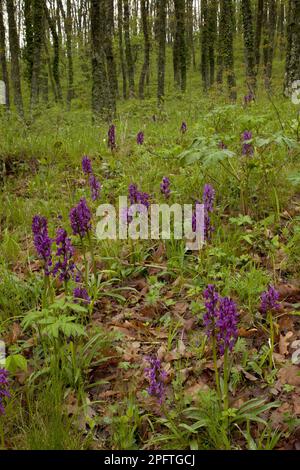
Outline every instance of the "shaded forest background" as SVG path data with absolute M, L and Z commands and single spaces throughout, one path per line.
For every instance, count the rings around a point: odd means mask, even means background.
M 250 95 L 254 97 L 260 78 L 268 94 L 272 92 L 273 59 L 277 56 L 281 64 L 282 92 L 290 96 L 292 83 L 300 78 L 300 0 L 99 0 L 0 0 L 0 47 L 1 77 L 6 85 L 6 109 L 15 109 L 21 117 L 30 116 L 42 107 L 56 103 L 67 108 L 91 108 L 94 114 L 110 121 L 116 112 L 118 99 L 156 97 L 158 104 L 163 105 L 165 95 L 171 89 L 183 93 L 191 87 L 202 87 L 205 94 L 211 89 L 227 94 L 230 100 L 235 101 L 237 97 L 236 81 L 240 71 Z M 198 72 L 199 82 L 191 81 L 191 72 Z M 235 64 L 237 57 L 242 59 L 243 69 Z

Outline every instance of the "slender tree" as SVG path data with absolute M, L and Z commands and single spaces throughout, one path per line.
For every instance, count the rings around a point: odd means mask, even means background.
M 262 31 L 263 18 L 264 6 L 264 0 L 257 0 L 256 7 L 256 16 L 255 37 L 254 44 L 255 56 L 256 68 L 258 69 L 259 68 L 260 60 L 260 50 Z
M 158 32 L 157 30 L 158 48 L 157 85 L 157 94 L 158 104 L 161 105 L 164 99 L 165 77 L 165 72 L 166 50 L 166 0 L 157 0 L 157 24 Z
M 19 40 L 17 32 L 17 28 L 15 16 L 15 6 L 13 0 L 6 0 L 7 12 L 8 17 L 9 35 L 9 43 L 11 62 L 11 78 L 12 86 L 14 94 L 14 103 L 16 107 L 18 114 L 22 117 L 24 116 L 23 103 L 21 88 L 20 70 L 19 59 L 20 54 L 19 45 Z
M 287 27 L 287 44 L 286 53 L 285 76 L 284 87 L 286 95 L 290 95 L 292 91 L 292 86 L 295 81 L 300 80 L 300 0 L 289 0 L 288 8 Z
M 264 71 L 264 78 L 265 88 L 270 92 L 271 86 L 272 68 L 274 51 L 274 47 L 276 24 L 276 0 L 265 0 L 264 16 L 263 31 L 264 40 L 263 47 Z
M 215 45 L 217 29 L 217 6 L 218 8 L 217 0 L 212 0 L 209 2 L 208 9 L 208 49 L 209 71 L 209 86 L 212 86 L 215 80 Z
M 72 43 L 72 28 L 73 30 L 72 21 L 72 15 L 71 0 L 67 0 L 66 5 L 66 13 L 62 4 L 62 0 L 58 0 L 60 11 L 64 20 L 65 31 L 66 35 L 66 45 L 68 68 L 68 78 L 67 101 L 67 107 L 70 111 L 71 106 L 71 102 L 74 96 L 74 84 L 73 86 L 74 78 L 73 64 Z
M 223 60 L 223 46 L 224 28 L 224 24 L 221 20 L 221 5 L 218 6 L 220 7 L 218 26 L 217 43 L 217 75 L 216 79 L 218 84 L 221 85 L 223 82 L 223 65 L 224 67 Z M 220 0 L 219 3 L 220 4 Z
M 132 53 L 131 43 L 130 36 L 130 19 L 129 4 L 128 0 L 123 0 L 124 12 L 124 21 L 123 21 L 125 40 L 125 49 L 127 65 L 128 78 L 129 88 L 130 97 L 134 96 L 135 91 L 134 74 L 134 63 Z
M 120 63 L 121 67 L 122 77 L 123 98 L 126 99 L 127 97 L 127 79 L 126 64 L 123 43 L 123 5 L 122 0 L 117 0 L 118 14 L 118 33 L 119 51 Z
M 222 34 L 220 43 L 221 47 L 223 66 L 223 71 L 225 75 L 226 75 L 229 93 L 229 97 L 231 101 L 235 101 L 237 96 L 236 91 L 236 82 L 234 70 L 233 40 L 233 9 L 232 0 L 221 0 L 220 5 L 220 22 L 224 24 L 221 30 Z
M 106 0 L 103 13 L 105 17 L 105 26 L 106 24 L 105 33 L 105 50 L 107 65 L 108 83 L 109 81 L 110 92 L 111 108 L 115 113 L 116 105 L 116 99 L 118 95 L 118 85 L 116 65 L 114 55 L 113 46 L 114 24 L 114 4 L 113 0 Z
M 254 41 L 253 20 L 251 2 L 250 0 L 242 0 L 242 12 L 244 35 L 244 43 L 245 53 L 246 71 L 247 83 L 250 90 L 255 95 L 256 85 L 256 69 L 255 58 Z
M 44 1 L 44 6 L 45 16 L 50 29 L 53 40 L 53 50 L 54 50 L 52 67 L 53 71 L 53 76 L 55 84 L 55 97 L 56 101 L 62 101 L 62 93 L 60 81 L 59 63 L 60 59 L 59 60 L 60 54 L 60 41 L 59 36 L 56 30 L 55 23 L 51 16 L 49 11 L 47 7 L 46 1 Z
M 32 7 L 33 31 L 33 47 L 32 64 L 31 87 L 31 110 L 38 104 L 40 87 L 41 64 L 42 46 L 43 41 L 44 15 L 44 9 L 45 5 L 44 0 L 33 0 Z
M 26 78 L 28 82 L 29 86 L 31 86 L 32 77 L 33 61 L 33 25 L 32 10 L 32 6 L 33 0 L 24 0 L 24 13 L 25 35 L 25 45 L 23 49 L 23 56 L 26 66 Z
M 150 64 L 150 46 L 149 31 L 148 22 L 149 0 L 141 0 L 141 12 L 142 26 L 144 38 L 144 61 L 143 66 L 141 72 L 139 83 L 139 95 L 140 99 L 144 99 L 144 87 L 146 78 L 149 72 Z
M 209 86 L 209 40 L 208 17 L 208 5 L 207 0 L 202 0 L 201 5 L 201 63 L 201 70 L 203 89 L 206 92 Z
M 282 58 L 283 57 L 285 41 L 285 2 L 286 1 L 282 0 L 280 2 L 279 8 L 278 23 L 277 29 L 278 33 L 278 45 L 280 54 L 280 58 Z
M 184 92 L 186 88 L 186 50 L 185 27 L 185 0 L 174 0 L 175 20 L 175 37 L 173 50 L 174 64 L 174 77 L 177 84 L 180 89 Z
M 103 43 L 104 38 L 103 33 L 105 28 L 104 19 L 101 15 L 99 0 L 91 0 L 90 21 L 91 19 L 91 49 L 92 71 L 92 108 L 94 115 L 106 119 L 111 119 L 109 89 L 106 69 L 104 48 Z
M 6 55 L 5 32 L 5 28 L 3 16 L 3 0 L 0 0 L 0 58 L 2 74 L 2 78 L 5 84 L 5 93 L 6 109 L 9 110 L 10 108 L 10 104 L 9 83 L 7 67 Z
M 186 34 L 187 40 L 186 38 L 187 50 L 187 65 L 193 65 L 193 69 L 196 70 L 196 60 L 195 56 L 194 37 L 194 4 L 193 0 L 186 0 Z

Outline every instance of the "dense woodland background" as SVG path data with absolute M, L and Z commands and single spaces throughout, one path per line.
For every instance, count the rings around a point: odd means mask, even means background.
M 193 85 L 203 88 L 204 94 L 213 87 L 225 92 L 227 87 L 230 100 L 235 101 L 237 97 L 235 55 L 244 54 L 244 78 L 250 94 L 255 95 L 258 78 L 262 78 L 267 91 L 272 92 L 272 66 L 275 55 L 285 64 L 285 73 L 282 77 L 282 92 L 290 95 L 292 82 L 300 78 L 300 0 L 99 0 L 0 0 L 0 54 L 2 78 L 6 84 L 7 109 L 15 108 L 20 116 L 30 115 L 41 105 L 49 106 L 55 102 L 67 107 L 92 107 L 94 114 L 109 120 L 115 113 L 118 99 L 142 98 L 156 95 L 158 104 L 162 104 L 167 91 L 171 86 L 183 93 L 191 86 L 189 79 L 192 71 L 199 71 L 199 82 Z

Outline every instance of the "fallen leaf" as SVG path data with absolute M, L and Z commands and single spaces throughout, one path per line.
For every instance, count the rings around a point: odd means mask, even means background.
M 289 350 L 290 340 L 293 336 L 293 332 L 292 331 L 288 331 L 285 335 L 281 334 L 280 333 L 279 344 L 279 351 L 281 355 L 287 355 L 289 354 Z
M 185 393 L 185 396 L 190 397 L 193 399 L 196 399 L 200 391 L 207 390 L 209 390 L 209 388 L 207 384 L 203 382 L 199 382 L 195 384 L 186 389 L 184 393 Z
M 294 412 L 297 416 L 300 415 L 300 396 L 296 394 L 293 394 L 292 397 L 292 401 L 294 409 Z
M 248 330 L 243 327 L 240 327 L 238 331 L 238 336 L 241 337 L 250 337 L 254 336 L 257 331 L 257 329 L 256 328 L 248 329 Z
M 280 381 L 283 385 L 286 384 L 292 385 L 298 387 L 296 386 L 300 386 L 300 374 L 299 376 L 300 368 L 295 365 L 291 365 L 286 367 L 281 368 L 278 372 L 278 377 Z

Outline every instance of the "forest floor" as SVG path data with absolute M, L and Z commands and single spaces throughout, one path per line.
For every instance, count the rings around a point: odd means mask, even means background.
M 5 414 L 0 416 L 1 447 L 16 449 L 300 449 L 300 180 L 299 107 L 282 97 L 279 87 L 269 99 L 262 90 L 248 106 L 243 101 L 245 91 L 241 87 L 237 104 L 231 106 L 216 91 L 206 98 L 193 91 L 189 96 L 171 95 L 166 101 L 164 111 L 158 114 L 154 100 L 123 102 L 116 120 L 116 148 L 112 152 L 107 145 L 107 125 L 92 124 L 91 114 L 79 108 L 69 113 L 50 108 L 27 126 L 12 117 L 1 116 L 0 156 L 4 162 L 0 190 L 0 335 L 6 346 L 6 367 L 9 371 L 10 398 L 5 399 Z M 189 204 L 201 199 L 205 183 L 212 185 L 215 191 L 215 205 L 211 218 L 214 229 L 211 239 L 200 252 L 187 252 L 182 240 L 97 240 L 95 233 L 97 206 L 101 203 L 117 204 L 118 196 L 126 196 L 131 182 L 150 195 L 152 202 L 167 202 L 159 187 L 163 177 L 169 177 L 171 193 L 167 203 Z M 230 296 L 236 303 L 239 315 L 238 339 L 230 356 L 229 405 L 225 408 L 216 391 L 211 339 L 206 336 L 203 320 L 205 310 L 203 292 L 212 283 L 221 295 Z M 88 306 L 73 302 L 72 293 L 77 281 L 71 279 L 65 284 L 52 277 L 46 292 L 42 263 L 35 250 L 31 228 L 32 218 L 36 213 L 47 218 L 50 237 L 54 239 L 57 227 L 64 226 L 73 241 L 75 264 L 83 275 L 91 302 Z M 95 261 L 93 272 L 90 246 L 81 242 L 70 230 L 69 213 L 82 197 L 86 198 L 93 217 L 92 241 Z M 102 187 L 99 200 L 93 202 L 81 165 L 82 155 L 88 155 Z M 260 296 L 272 284 L 279 293 L 279 307 L 271 312 L 273 333 L 269 321 L 260 308 Z M 149 394 L 147 372 L 149 356 L 159 360 L 156 372 L 162 398 Z M 253 148 L 253 154 L 243 155 L 244 131 L 252 132 L 252 139 L 245 143 Z M 221 377 L 225 368 L 224 357 L 220 356 L 217 364 Z M 139 131 L 144 131 L 144 144 L 137 145 L 136 136 Z M 183 120 L 187 126 L 185 134 L 180 131 Z M 220 149 L 221 141 L 228 149 Z

